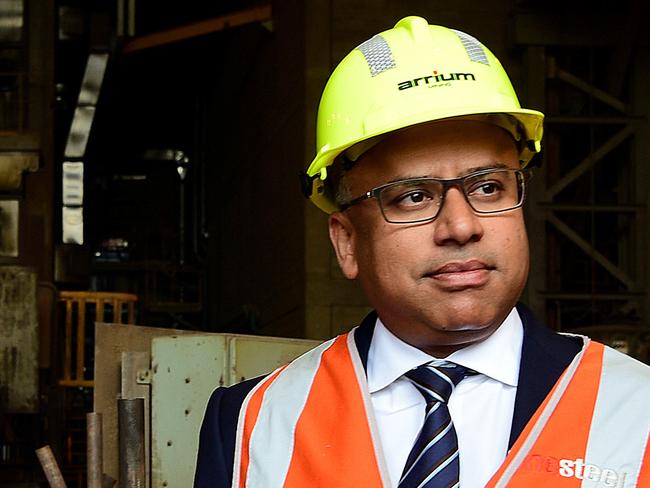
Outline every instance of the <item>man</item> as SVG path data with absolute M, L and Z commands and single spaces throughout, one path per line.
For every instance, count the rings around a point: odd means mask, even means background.
M 528 245 L 522 210 L 531 157 L 540 150 L 543 114 L 521 108 L 499 61 L 477 40 L 461 32 L 430 25 L 422 18 L 410 17 L 355 49 L 337 67 L 326 86 L 319 109 L 318 152 L 305 177 L 305 193 L 329 214 L 330 237 L 344 276 L 359 280 L 375 311 L 350 333 L 332 340 L 270 375 L 214 392 L 202 428 L 195 487 L 329 487 L 650 486 L 650 469 L 646 451 L 650 421 L 650 368 L 582 337 L 557 335 L 538 323 L 529 310 L 517 303 L 528 274 Z

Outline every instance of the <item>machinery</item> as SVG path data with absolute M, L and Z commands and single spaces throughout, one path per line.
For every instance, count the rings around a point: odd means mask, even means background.
M 199 334 L 186 331 L 126 325 L 97 323 L 95 335 L 95 375 L 94 408 L 103 418 L 103 438 L 102 442 L 103 474 L 117 480 L 120 487 L 143 486 L 149 487 L 184 488 L 192 485 L 198 444 L 198 436 L 206 405 L 212 391 L 219 386 L 227 386 L 271 371 L 319 344 L 315 341 L 230 334 L 206 333 Z

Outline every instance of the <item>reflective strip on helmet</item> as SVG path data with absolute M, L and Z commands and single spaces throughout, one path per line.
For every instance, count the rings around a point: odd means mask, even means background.
M 453 29 L 449 29 L 453 32 L 458 36 L 464 47 L 471 61 L 472 61 L 484 64 L 488 66 L 490 65 L 482 45 L 477 39 L 470 35 L 461 31 Z
M 254 461 L 249 464 L 245 479 L 240 479 L 240 486 L 259 487 L 283 487 L 292 457 L 294 445 L 293 432 L 307 400 L 315 376 L 319 368 L 322 354 L 333 344 L 332 340 L 321 345 L 304 357 L 302 361 L 296 361 L 285 368 L 264 392 L 259 412 L 250 436 L 248 458 Z M 283 411 L 282 422 L 278 422 L 279 416 L 271 416 L 267 404 L 281 405 Z M 263 463 L 255 461 L 264 459 Z
M 601 379 L 584 462 L 605 469 L 614 467 L 621 477 L 625 473 L 625 486 L 636 486 L 642 457 L 647 445 L 650 429 L 649 412 L 646 405 L 650 395 L 650 375 L 647 367 L 612 349 L 606 347 L 604 351 Z M 639 419 L 631 423 L 630 419 Z M 637 455 L 636 461 L 633 452 Z
M 368 64 L 373 77 L 377 76 L 385 71 L 396 67 L 392 52 L 389 46 L 385 40 L 381 35 L 375 35 L 375 36 L 361 44 L 357 48 L 364 56 Z

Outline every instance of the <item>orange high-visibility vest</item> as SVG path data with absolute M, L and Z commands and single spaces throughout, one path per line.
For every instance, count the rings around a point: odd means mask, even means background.
M 390 484 L 376 427 L 364 368 L 358 355 L 353 331 L 325 343 L 268 376 L 249 393 L 242 406 L 238 424 L 233 471 L 233 488 L 300 488 L 311 487 L 344 488 L 388 488 Z M 650 487 L 650 464 L 648 442 L 650 427 L 650 368 L 610 348 L 583 338 L 584 345 L 526 427 L 487 486 L 525 488 L 554 487 Z

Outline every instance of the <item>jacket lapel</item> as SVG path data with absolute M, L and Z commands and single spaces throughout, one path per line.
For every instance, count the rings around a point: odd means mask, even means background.
M 524 331 L 519 377 L 509 443 L 510 449 L 519 436 L 527 423 L 544 400 L 566 368 L 580 350 L 582 345 L 581 340 L 557 334 L 539 322 L 528 308 L 522 304 L 517 304 L 517 310 L 523 323 Z
M 359 355 L 364 368 L 367 372 L 367 364 L 370 345 L 371 343 L 375 325 L 377 318 L 377 313 L 373 311 L 367 315 L 359 326 L 355 331 L 354 338 Z

